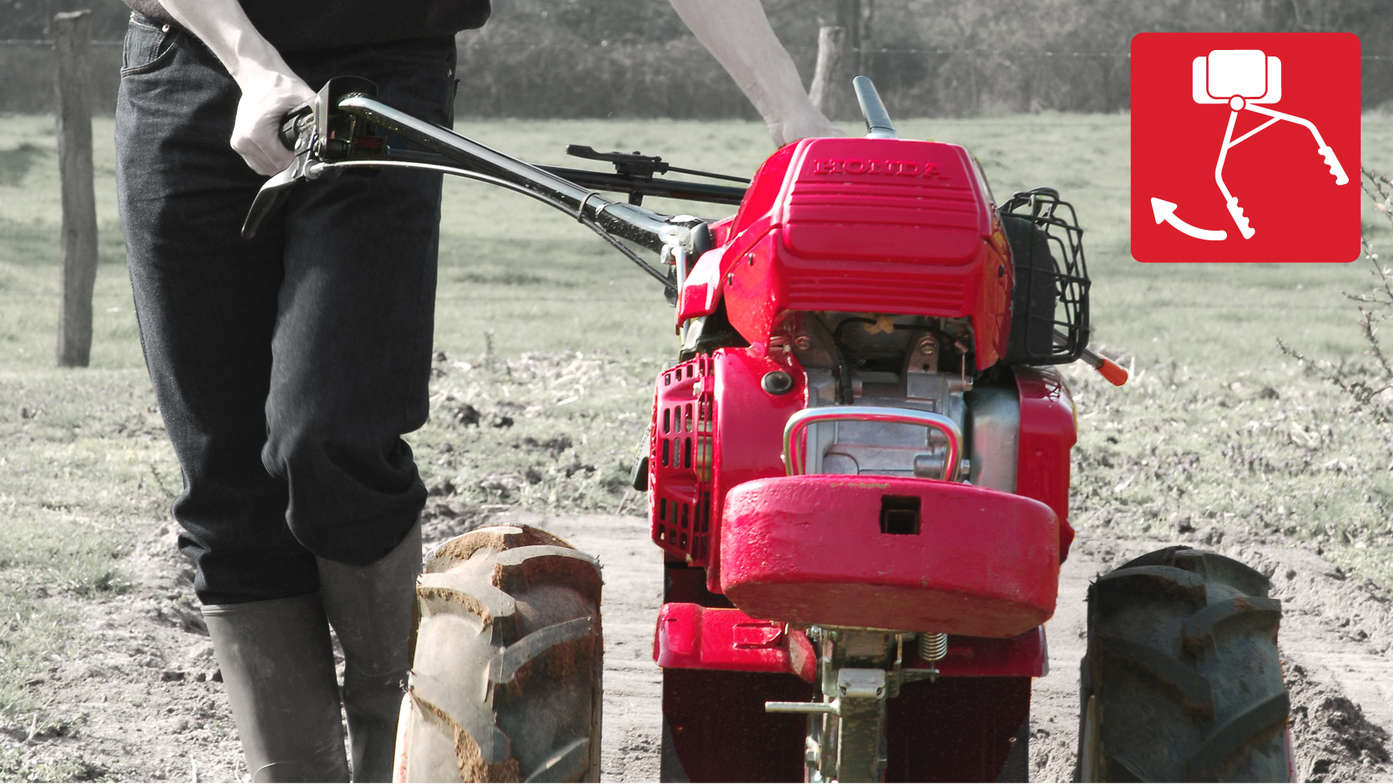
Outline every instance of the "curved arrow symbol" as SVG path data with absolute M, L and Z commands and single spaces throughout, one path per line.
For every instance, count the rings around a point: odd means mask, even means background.
M 1227 238 L 1227 233 L 1223 230 L 1204 229 L 1191 225 L 1174 214 L 1178 204 L 1156 197 L 1151 197 L 1151 204 L 1154 218 L 1157 224 L 1164 222 L 1169 224 L 1187 236 L 1206 241 L 1221 241 Z

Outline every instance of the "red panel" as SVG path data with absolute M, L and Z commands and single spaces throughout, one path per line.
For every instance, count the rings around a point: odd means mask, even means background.
M 1019 367 L 1014 370 L 1020 405 L 1020 427 L 1018 447 L 1017 493 L 1043 502 L 1054 511 L 1059 521 L 1059 550 L 1061 562 L 1065 559 L 1075 533 L 1068 521 L 1068 498 L 1070 478 L 1070 451 L 1077 437 L 1074 405 L 1068 389 L 1055 369 Z
M 1044 504 L 1022 496 L 956 483 L 925 480 L 810 475 L 754 480 L 727 492 L 719 529 L 720 589 L 736 606 L 755 616 L 801 623 L 944 632 L 985 637 L 1017 636 L 1043 623 L 1054 612 L 1059 566 L 1059 534 L 1055 514 Z M 881 533 L 882 498 L 917 499 L 921 510 L 918 533 Z
M 707 224 L 708 231 L 711 233 L 713 245 L 717 246 L 725 244 L 728 241 L 735 223 L 734 216 L 714 221 Z
M 713 353 L 715 425 L 715 452 L 712 521 L 718 529 L 726 490 L 753 479 L 782 476 L 785 472 L 781 454 L 784 427 L 789 417 L 807 405 L 806 375 L 791 354 L 778 352 L 772 357 L 764 355 L 757 346 L 746 349 L 720 349 Z M 759 384 L 764 374 L 777 370 L 789 372 L 796 384 L 790 392 L 780 395 L 766 393 Z M 720 593 L 719 568 L 720 535 L 716 533 L 712 539 L 712 552 L 707 564 L 707 586 L 713 592 Z
M 704 607 L 694 603 L 667 603 L 660 609 L 654 641 L 654 659 L 660 667 L 669 668 L 778 673 L 793 673 L 811 684 L 816 676 L 817 662 L 813 646 L 802 631 L 788 628 L 781 622 L 754 619 L 737 609 Z
M 767 159 L 756 172 L 753 178 L 735 218 L 734 224 L 730 231 L 732 238 L 748 231 L 753 224 L 768 217 L 775 209 L 780 195 L 784 190 L 790 173 L 790 165 L 796 153 L 810 143 L 807 139 L 782 147 Z

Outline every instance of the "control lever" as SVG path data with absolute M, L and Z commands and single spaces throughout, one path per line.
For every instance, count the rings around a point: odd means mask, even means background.
M 241 232 L 243 239 L 254 237 L 262 221 L 282 203 L 292 186 L 307 176 L 311 158 L 329 159 L 346 157 L 350 151 L 353 139 L 368 132 L 355 117 L 337 111 L 338 101 L 352 95 L 376 96 L 377 88 L 372 81 L 359 77 L 345 76 L 329 79 L 310 103 L 294 109 L 283 118 L 278 134 L 280 141 L 295 153 L 290 164 L 263 184 L 248 211 Z
M 647 156 L 636 151 L 632 153 L 611 152 L 605 153 L 600 152 L 587 145 L 570 144 L 566 149 L 566 154 L 586 159 L 604 161 L 613 164 L 618 174 L 646 179 L 651 179 L 653 175 L 673 172 L 749 184 L 750 179 L 741 177 L 674 166 L 664 160 L 659 156 Z
M 1084 347 L 1081 351 L 1080 357 L 1103 376 L 1107 380 L 1115 386 L 1122 386 L 1128 381 L 1129 375 L 1127 371 L 1115 362 Z M 1068 336 L 1056 329 L 1054 333 L 1056 340 L 1062 343 L 1068 343 Z

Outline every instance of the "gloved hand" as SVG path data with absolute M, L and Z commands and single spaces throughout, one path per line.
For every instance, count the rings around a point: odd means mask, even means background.
M 237 81 L 242 91 L 231 139 L 231 147 L 239 153 L 253 170 L 262 175 L 272 175 L 288 166 L 294 156 L 279 138 L 279 132 L 283 118 L 290 111 L 312 100 L 315 93 L 308 85 L 291 71 L 248 68 L 239 73 Z

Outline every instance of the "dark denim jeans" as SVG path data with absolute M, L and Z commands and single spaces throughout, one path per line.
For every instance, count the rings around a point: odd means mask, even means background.
M 400 541 L 422 509 L 426 493 L 403 435 L 427 420 L 440 196 L 440 175 L 395 170 L 300 183 L 280 213 L 268 218 L 255 241 L 238 237 L 243 217 L 262 181 L 228 146 L 240 92 L 213 55 L 191 35 L 136 15 L 127 33 L 116 117 L 119 200 L 142 346 L 166 427 L 183 471 L 184 490 L 174 504 L 182 551 L 196 563 L 196 590 L 203 603 L 231 603 L 294 596 L 317 589 L 315 556 L 360 565 L 377 560 Z M 455 52 L 452 38 L 286 55 L 290 66 L 316 90 L 331 75 L 353 74 L 375 80 L 383 101 L 435 123 L 448 124 L 452 115 Z

